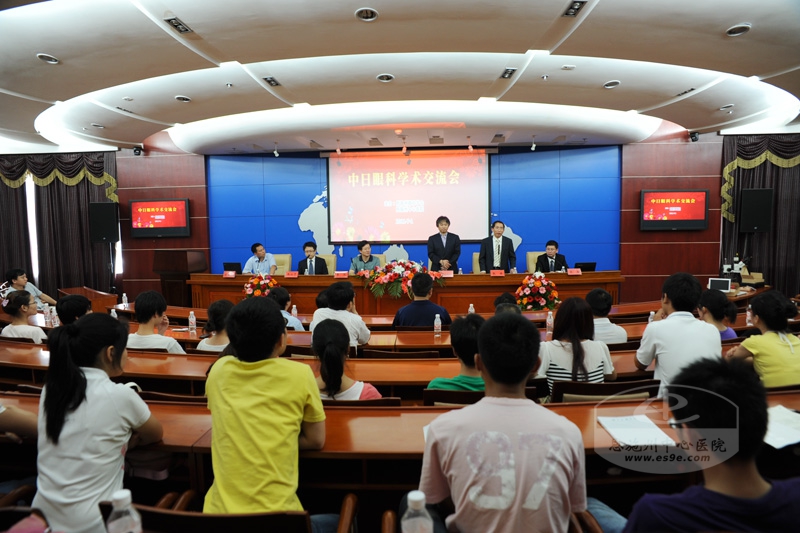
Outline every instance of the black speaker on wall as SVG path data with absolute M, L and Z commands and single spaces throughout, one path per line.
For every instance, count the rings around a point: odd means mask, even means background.
M 89 204 L 89 214 L 90 238 L 93 243 L 110 243 L 119 241 L 119 227 L 118 204 L 110 202 L 94 202 Z
M 740 195 L 739 228 L 739 232 L 745 233 L 766 232 L 771 231 L 773 206 L 773 189 L 742 189 Z

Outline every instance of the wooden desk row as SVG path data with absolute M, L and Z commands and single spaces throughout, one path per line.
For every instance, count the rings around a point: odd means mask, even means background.
M 301 451 L 301 484 L 332 489 L 351 489 L 412 488 L 417 484 L 424 446 L 423 427 L 449 409 L 437 407 L 326 407 L 326 444 L 320 451 Z M 210 462 L 211 438 L 211 414 L 205 406 L 198 404 L 176 404 L 149 402 L 151 412 L 164 426 L 164 441 L 152 447 L 169 451 L 189 454 L 192 487 L 204 494 L 210 483 L 206 476 Z M 588 468 L 588 461 L 599 459 L 596 454 L 612 448 L 613 440 L 597 420 L 599 416 L 628 416 L 634 414 L 645 414 L 671 437 L 675 438 L 675 432 L 668 427 L 669 414 L 661 402 L 657 401 L 644 408 L 641 402 L 625 402 L 549 404 L 545 407 L 569 419 L 580 429 L 587 458 L 587 477 L 592 472 Z M 0 402 L 37 413 L 39 400 L 37 396 L 0 394 Z M 769 405 L 783 405 L 791 409 L 800 409 L 800 392 L 771 393 L 768 398 Z M 395 461 L 406 470 L 389 479 L 383 477 Z M 590 478 L 590 482 L 603 483 L 610 480 Z M 330 472 L 350 473 L 332 476 Z M 610 482 L 616 483 L 624 479 L 618 477 Z M 35 446 L 35 440 L 28 443 Z

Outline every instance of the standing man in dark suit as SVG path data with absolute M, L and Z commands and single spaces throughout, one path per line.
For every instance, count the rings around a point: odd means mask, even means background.
M 536 264 L 536 271 L 541 272 L 554 272 L 568 269 L 569 267 L 564 255 L 558 253 L 558 243 L 553 240 L 549 240 L 546 244 L 546 253 L 538 256 Z
M 439 216 L 436 222 L 439 232 L 429 237 L 427 244 L 428 256 L 431 262 L 430 270 L 434 271 L 447 270 L 458 271 L 457 261 L 460 256 L 461 249 L 459 236 L 448 232 L 450 221 L 448 217 L 444 216 Z
M 479 254 L 479 266 L 481 273 L 485 273 L 491 270 L 503 270 L 507 273 L 516 273 L 516 256 L 511 239 L 502 236 L 506 227 L 502 221 L 497 220 L 493 223 L 492 228 L 493 235 L 481 241 L 481 246 Z
M 301 260 L 298 264 L 298 270 L 301 274 L 316 275 L 327 275 L 328 271 L 327 264 L 324 259 L 316 256 L 317 246 L 312 240 L 303 244 L 303 249 L 306 256 L 306 259 Z

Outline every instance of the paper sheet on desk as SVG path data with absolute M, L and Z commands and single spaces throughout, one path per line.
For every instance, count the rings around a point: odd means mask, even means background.
M 675 442 L 645 415 L 632 415 L 634 416 L 616 417 L 611 417 L 597 416 L 598 421 L 615 440 L 618 443 L 624 445 L 635 445 L 644 446 L 655 445 L 674 446 Z
M 768 409 L 769 420 L 767 432 L 764 440 L 768 444 L 777 449 L 782 448 L 795 443 L 800 442 L 800 414 L 781 405 L 776 405 Z

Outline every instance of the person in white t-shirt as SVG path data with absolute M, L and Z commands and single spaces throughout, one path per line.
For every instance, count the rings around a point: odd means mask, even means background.
M 227 316 L 234 305 L 230 300 L 217 300 L 209 306 L 207 312 L 208 320 L 205 327 L 205 331 L 211 334 L 211 337 L 203 339 L 197 345 L 197 350 L 221 352 L 229 345 L 229 340 L 225 326 L 225 321 Z
M 274 287 L 269 292 L 267 296 L 268 298 L 272 298 L 278 305 L 281 310 L 281 313 L 286 320 L 287 324 L 287 329 L 291 329 L 295 331 L 306 331 L 300 320 L 296 317 L 292 316 L 289 310 L 291 309 L 292 305 L 291 295 L 286 288 L 280 287 Z
M 317 309 L 314 313 L 309 329 L 313 332 L 317 324 L 326 319 L 333 319 L 343 323 L 349 332 L 351 346 L 356 346 L 367 343 L 371 334 L 363 320 L 357 313 L 355 303 L 355 293 L 352 285 L 349 281 L 335 282 L 325 291 L 328 307 Z
M 53 530 L 87 533 L 104 533 L 105 529 L 98 502 L 110 500 L 115 491 L 122 489 L 126 451 L 136 445 L 160 441 L 163 432 L 160 422 L 152 416 L 146 404 L 131 388 L 112 382 L 109 377 L 121 376 L 126 359 L 127 327 L 107 314 L 97 313 L 84 316 L 74 323 L 54 329 L 48 340 L 50 363 L 40 401 L 38 422 L 37 493 L 31 505 L 43 512 Z
M 659 397 L 664 397 L 672 378 L 688 365 L 702 358 L 722 358 L 722 352 L 720 334 L 716 327 L 695 317 L 692 312 L 698 307 L 703 289 L 698 280 L 690 273 L 675 273 L 664 282 L 662 289 L 661 309 L 655 313 L 653 322 L 646 327 L 634 359 L 637 368 L 644 371 L 655 360 L 654 378 L 660 380 Z
M 627 331 L 620 326 L 611 322 L 608 318 L 610 312 L 613 304 L 613 298 L 609 292 L 601 288 L 595 288 L 586 295 L 585 299 L 591 308 L 593 316 L 594 326 L 594 340 L 603 342 L 607 344 L 623 343 L 627 341 Z
M 439 504 L 451 499 L 454 507 L 446 518 L 447 531 L 509 533 L 534 529 L 538 531 L 564 531 L 568 529 L 571 513 L 586 510 L 585 456 L 581 432 L 572 422 L 525 397 L 525 383 L 538 362 L 539 332 L 532 322 L 517 314 L 503 313 L 490 318 L 481 328 L 478 339 L 479 353 L 475 355 L 475 362 L 485 382 L 485 397 L 475 404 L 443 414 L 431 423 L 427 434 L 420 486 L 430 504 Z M 439 512 L 434 512 L 437 527 L 441 527 Z
M 162 295 L 155 291 L 144 291 L 137 296 L 135 302 L 135 318 L 139 325 L 137 331 L 129 335 L 128 342 L 128 347 L 134 349 L 165 349 L 170 353 L 185 354 L 184 350 L 175 339 L 164 335 L 169 326 L 169 320 L 165 313 L 167 306 L 166 301 Z
M 4 312 L 12 316 L 12 322 L 0 331 L 0 336 L 12 338 L 29 338 L 38 344 L 46 343 L 47 335 L 42 328 L 35 326 L 29 324 L 29 317 L 37 315 L 37 310 L 34 296 L 27 291 L 23 290 L 19 290 L 10 292 L 3 297 L 1 303 Z

